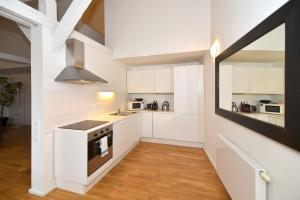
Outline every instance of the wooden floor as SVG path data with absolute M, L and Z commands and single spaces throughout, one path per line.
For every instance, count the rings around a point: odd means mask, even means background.
M 25 199 L 27 195 L 28 190 L 30 186 L 30 154 L 31 150 L 30 141 L 31 140 L 30 133 L 30 127 L 24 127 L 18 128 L 6 127 L 1 132 L 2 137 L 0 143 L 0 199 L 3 200 Z
M 13 199 L 20 200 L 39 200 L 43 199 L 48 200 L 224 200 L 230 199 L 203 150 L 199 149 L 157 144 L 149 143 L 141 143 L 85 195 L 81 196 L 76 194 L 56 189 L 45 197 L 43 198 L 36 197 L 27 193 L 30 183 L 30 174 L 29 167 L 30 154 L 29 134 L 25 133 L 31 130 L 27 128 L 15 130 L 11 129 L 5 133 L 3 140 L 4 143 L 0 145 L 0 155 L 1 159 L 0 164 L 0 199 L 7 200 Z

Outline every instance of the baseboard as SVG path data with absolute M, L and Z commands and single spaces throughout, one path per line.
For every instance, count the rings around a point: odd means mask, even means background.
M 203 148 L 208 158 L 215 169 L 216 171 L 216 164 L 209 153 L 208 152 L 204 144 L 204 148 Z
M 35 195 L 35 196 L 44 197 L 48 194 L 44 192 L 43 192 L 30 188 L 28 191 L 29 193 Z
M 199 148 L 203 148 L 203 143 L 197 142 L 192 142 L 178 141 L 165 139 L 149 138 L 144 137 L 142 138 L 141 139 L 142 142 L 147 142 L 156 143 L 165 144 L 181 146 L 192 147 Z

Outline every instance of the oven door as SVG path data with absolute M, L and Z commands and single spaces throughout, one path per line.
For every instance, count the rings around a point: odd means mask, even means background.
M 98 137 L 88 142 L 88 171 L 87 173 L 89 177 L 92 173 L 93 173 L 103 165 L 109 160 L 112 158 L 113 154 L 113 143 L 112 145 L 113 139 L 113 131 L 111 131 Z M 101 149 L 99 145 L 99 140 L 107 135 L 108 149 L 108 154 L 101 156 Z

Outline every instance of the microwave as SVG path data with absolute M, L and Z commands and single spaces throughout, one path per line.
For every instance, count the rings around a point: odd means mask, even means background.
M 284 104 L 270 104 L 260 103 L 259 108 L 260 108 L 260 112 L 263 113 L 278 114 L 284 114 L 284 108 L 285 110 Z
M 127 106 L 129 111 L 130 110 L 139 110 L 144 109 L 144 103 L 140 101 L 128 101 Z

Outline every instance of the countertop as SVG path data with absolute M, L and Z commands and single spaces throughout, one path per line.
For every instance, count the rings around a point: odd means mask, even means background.
M 256 112 L 254 113 L 239 112 L 237 113 L 240 114 L 248 116 L 255 116 L 253 115 L 258 116 L 269 116 L 281 118 L 285 116 L 284 114 L 279 114 L 265 113 Z
M 107 123 L 100 125 L 87 130 L 76 130 L 68 129 L 56 128 L 55 130 L 73 131 L 80 132 L 91 132 L 98 129 L 108 126 L 113 124 L 131 117 L 136 115 L 140 113 L 146 112 L 165 113 L 174 113 L 174 111 L 170 110 L 169 111 L 157 110 L 142 110 L 132 111 L 124 110 L 127 112 L 136 112 L 136 113 L 126 116 L 120 116 L 108 114 L 104 115 L 100 115 L 96 117 L 91 119 L 86 119 L 89 120 L 94 120 L 103 121 L 107 121 Z M 69 122 L 71 123 L 61 124 L 60 127 L 63 126 L 64 126 L 77 122 Z

